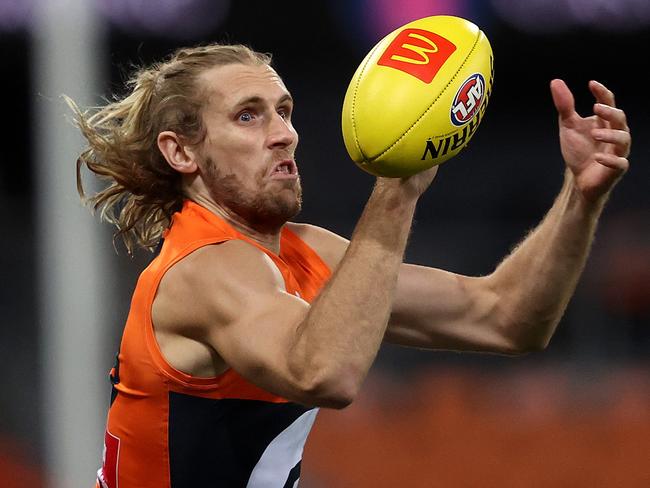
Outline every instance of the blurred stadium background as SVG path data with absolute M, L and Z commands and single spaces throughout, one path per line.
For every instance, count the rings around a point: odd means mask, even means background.
M 433 14 L 455 14 L 476 22 L 487 34 L 495 50 L 496 86 L 486 117 L 470 147 L 442 168 L 434 185 L 421 202 L 407 260 L 469 274 L 486 274 L 540 220 L 561 185 L 563 169 L 558 147 L 556 120 L 548 89 L 550 78 L 563 77 L 576 94 L 579 112 L 592 108 L 586 82 L 597 78 L 616 92 L 618 104 L 626 110 L 634 138 L 631 170 L 612 195 L 581 283 L 548 350 L 517 358 L 384 347 L 358 401 L 344 411 L 323 411 L 307 445 L 301 487 L 650 487 L 650 110 L 646 77 L 642 76 L 650 41 L 650 3 L 646 0 L 351 0 L 312 2 L 197 0 L 0 0 L 0 46 L 5 109 L 1 124 L 5 143 L 0 171 L 0 214 L 3 224 L 0 351 L 5 363 L 0 394 L 0 487 L 91 487 L 102 456 L 102 433 L 109 392 L 106 373 L 111 366 L 137 275 L 152 257 L 143 253 L 132 259 L 112 248 L 111 230 L 82 209 L 75 192 L 74 167 L 81 141 L 70 123 L 60 95 L 66 93 L 88 107 L 123 89 L 123 81 L 132 66 L 155 61 L 179 46 L 213 41 L 240 42 L 274 54 L 275 65 L 296 99 L 295 124 L 302 136 L 298 156 L 306 196 L 302 218 L 349 236 L 373 181 L 349 162 L 340 136 L 339 113 L 348 81 L 366 52 L 379 38 L 409 20 Z

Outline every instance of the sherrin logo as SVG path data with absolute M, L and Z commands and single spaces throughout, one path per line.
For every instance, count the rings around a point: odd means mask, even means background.
M 447 39 L 435 33 L 421 29 L 408 28 L 401 31 L 388 46 L 376 64 L 399 70 L 415 77 L 427 84 L 431 82 L 442 66 L 456 49 L 455 45 Z
M 481 105 L 485 92 L 485 81 L 483 77 L 480 73 L 475 73 L 466 79 L 457 92 L 454 98 L 450 112 L 451 122 L 456 126 L 462 126 L 472 119 Z

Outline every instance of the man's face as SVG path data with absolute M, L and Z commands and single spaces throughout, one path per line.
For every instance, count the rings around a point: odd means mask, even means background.
M 204 160 L 200 163 L 201 175 L 212 199 L 235 214 L 253 228 L 262 231 L 274 231 L 298 213 L 301 207 L 301 185 L 294 157 L 298 136 L 291 123 L 292 99 L 283 82 L 274 70 L 267 66 L 232 64 L 211 69 L 202 75 L 204 85 L 208 90 L 208 100 L 203 116 L 207 132 L 201 151 Z

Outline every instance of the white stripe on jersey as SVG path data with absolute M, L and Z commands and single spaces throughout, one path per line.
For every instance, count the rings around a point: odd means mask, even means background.
M 267 447 L 251 473 L 246 488 L 282 488 L 291 470 L 301 459 L 305 442 L 318 412 L 318 407 L 305 412 L 275 438 Z

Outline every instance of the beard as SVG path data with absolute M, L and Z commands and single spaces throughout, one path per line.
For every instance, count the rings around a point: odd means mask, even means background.
M 222 174 L 212 160 L 208 158 L 205 165 L 207 179 L 206 183 L 211 196 L 215 201 L 237 215 L 248 225 L 259 232 L 266 233 L 278 232 L 286 222 L 298 215 L 302 207 L 302 192 L 300 180 L 275 180 L 272 188 L 265 182 L 266 169 L 255 175 L 255 181 L 258 191 L 250 191 L 235 174 Z

